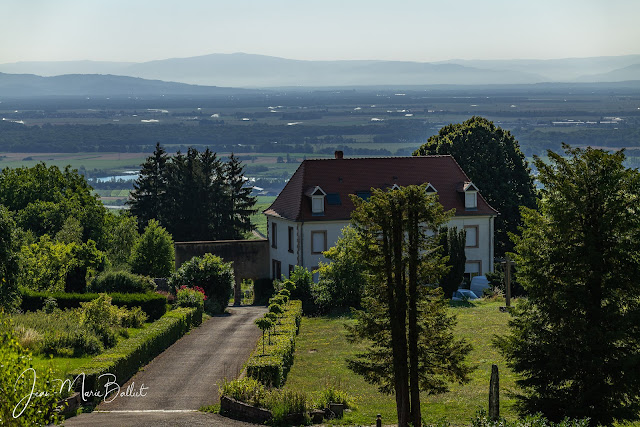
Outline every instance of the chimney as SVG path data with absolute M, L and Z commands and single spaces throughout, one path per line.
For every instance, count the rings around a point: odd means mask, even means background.
M 335 151 L 335 159 L 343 159 L 343 155 L 344 155 L 343 151 L 339 150 Z

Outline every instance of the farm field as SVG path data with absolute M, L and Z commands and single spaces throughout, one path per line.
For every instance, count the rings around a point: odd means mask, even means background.
M 300 332 L 296 340 L 296 349 L 293 367 L 289 373 L 285 388 L 312 393 L 322 388 L 332 386 L 345 391 L 355 398 L 357 409 L 344 417 L 340 422 L 345 425 L 370 425 L 375 423 L 376 415 L 381 413 L 384 425 L 397 422 L 394 396 L 381 394 L 376 387 L 367 383 L 359 376 L 347 369 L 346 359 L 363 350 L 364 346 L 347 343 L 345 325 L 354 321 L 349 317 L 304 317 Z M 471 381 L 465 385 L 452 384 L 449 392 L 440 395 L 422 396 L 422 416 L 426 423 L 433 424 L 445 419 L 453 425 L 467 425 L 478 409 L 487 408 L 491 364 L 497 364 L 500 370 L 501 414 L 508 419 L 517 418 L 513 405 L 514 401 L 507 396 L 507 392 L 515 386 L 515 375 L 505 366 L 505 361 L 491 344 L 492 336 L 505 332 L 509 315 L 498 310 L 504 304 L 504 300 L 476 302 L 472 307 L 451 307 L 450 310 L 458 319 L 455 335 L 468 341 L 474 347 L 466 361 L 478 368 L 470 375 Z

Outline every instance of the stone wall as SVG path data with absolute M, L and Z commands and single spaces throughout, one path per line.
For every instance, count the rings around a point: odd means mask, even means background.
M 236 283 L 235 302 L 239 305 L 240 295 L 240 284 L 243 279 L 262 279 L 270 277 L 269 253 L 269 245 L 267 239 L 259 239 L 255 240 L 233 240 L 211 241 L 175 242 L 175 254 L 176 270 L 185 262 L 196 256 L 202 256 L 207 253 L 219 256 L 226 262 L 232 261 Z

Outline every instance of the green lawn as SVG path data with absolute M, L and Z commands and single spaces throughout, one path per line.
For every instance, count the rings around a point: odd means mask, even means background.
M 251 222 L 256 226 L 256 230 L 264 236 L 268 235 L 267 234 L 267 223 L 266 216 L 262 212 L 272 204 L 276 197 L 274 196 L 258 196 L 256 205 L 257 213 L 251 216 Z
M 304 317 L 296 344 L 295 362 L 287 378 L 286 388 L 313 393 L 330 385 L 344 390 L 356 398 L 357 409 L 343 418 L 342 424 L 374 424 L 377 413 L 382 415 L 384 424 L 392 424 L 397 422 L 394 397 L 381 394 L 377 389 L 347 369 L 345 359 L 352 356 L 364 347 L 347 343 L 344 324 L 353 321 L 349 318 Z M 458 322 L 455 332 L 458 337 L 464 338 L 474 346 L 468 361 L 477 368 L 471 375 L 471 381 L 464 385 L 452 385 L 449 392 L 434 396 L 423 395 L 422 415 L 426 423 L 434 423 L 444 418 L 454 425 L 467 425 L 478 409 L 488 407 L 488 395 L 491 365 L 498 364 L 500 371 L 501 401 L 501 414 L 510 419 L 516 416 L 512 400 L 507 397 L 506 392 L 514 387 L 514 376 L 505 365 L 505 361 L 491 345 L 492 336 L 505 332 L 509 315 L 498 311 L 503 302 L 480 302 L 470 308 L 451 308 L 451 312 L 457 316 Z

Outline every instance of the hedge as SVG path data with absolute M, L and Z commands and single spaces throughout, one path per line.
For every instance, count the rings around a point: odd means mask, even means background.
M 183 336 L 191 327 L 199 325 L 202 320 L 202 311 L 195 308 L 179 308 L 169 312 L 134 336 L 121 342 L 117 345 L 92 359 L 88 365 L 79 368 L 68 374 L 73 378 L 80 376 L 75 383 L 76 391 L 82 391 L 82 374 L 85 374 L 84 385 L 85 394 L 91 391 L 103 393 L 100 397 L 104 397 L 105 385 L 108 381 L 114 381 L 121 386 L 141 368 Z M 104 374 L 115 374 L 115 381 L 112 376 L 106 375 L 100 378 Z M 92 401 L 92 397 L 85 400 Z
M 295 338 L 298 332 L 302 316 L 302 303 L 298 300 L 292 300 L 287 303 L 282 316 L 276 326 L 276 334 L 271 333 L 271 344 L 269 344 L 269 339 L 268 334 L 260 338 L 254 351 L 247 362 L 247 376 L 255 379 L 267 386 L 281 387 L 284 383 L 288 372 L 293 363 L 295 347 Z M 264 341 L 264 356 L 263 353 L 263 339 Z
M 87 302 L 99 297 L 98 293 L 71 293 L 59 292 L 55 293 L 43 292 L 38 292 L 22 289 L 21 294 L 22 298 L 21 311 L 36 311 L 42 309 L 47 298 L 53 298 L 57 301 L 57 306 L 62 309 L 69 308 L 79 308 L 81 302 Z M 113 293 L 108 294 L 112 299 L 112 304 L 129 308 L 140 307 L 147 315 L 150 320 L 156 320 L 163 316 L 166 312 L 166 307 L 167 301 L 166 296 L 152 292 L 147 293 L 137 293 L 133 294 Z

